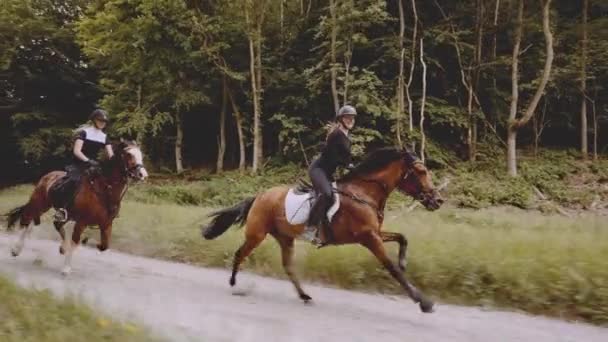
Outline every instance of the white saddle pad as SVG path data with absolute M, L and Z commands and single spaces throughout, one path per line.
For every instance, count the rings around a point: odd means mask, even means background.
M 285 214 L 288 222 L 293 225 L 305 224 L 308 219 L 311 208 L 314 198 L 312 193 L 300 194 L 296 193 L 293 188 L 289 190 L 285 199 Z M 339 195 L 334 192 L 334 204 L 329 209 L 327 213 L 328 222 L 330 222 L 340 206 Z M 333 189 L 337 189 L 337 185 L 334 181 L 332 184 Z

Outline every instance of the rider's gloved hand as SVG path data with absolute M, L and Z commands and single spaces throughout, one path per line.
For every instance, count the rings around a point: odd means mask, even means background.
M 352 171 L 355 167 L 356 166 L 352 163 L 350 163 L 346 168 L 347 170 Z
M 98 167 L 100 164 L 96 160 L 90 159 L 87 162 L 87 164 L 91 167 Z

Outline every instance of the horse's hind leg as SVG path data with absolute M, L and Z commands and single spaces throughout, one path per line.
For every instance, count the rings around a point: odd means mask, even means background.
M 405 272 L 407 262 L 406 258 L 406 254 L 408 242 L 404 235 L 399 233 L 393 232 L 380 232 L 380 236 L 383 242 L 396 242 L 399 244 L 398 261 L 398 265 L 401 270 Z
M 246 257 L 250 255 L 253 250 L 264 240 L 266 236 L 266 232 L 250 233 L 246 231 L 246 239 L 239 249 L 235 252 L 233 262 L 232 274 L 230 280 L 230 285 L 233 286 L 236 284 L 236 276 L 238 272 L 240 264 L 243 262 Z
M 33 220 L 37 226 L 40 222 L 40 213 L 35 213 L 32 204 L 28 203 L 24 208 L 24 212 L 21 216 L 20 221 L 21 233 L 19 239 L 11 249 L 11 256 L 16 257 L 21 253 L 25 245 L 25 241 L 30 235 L 33 228 L 31 224 Z
M 25 242 L 26 238 L 30 235 L 33 228 L 31 225 L 26 225 L 28 226 L 23 227 L 18 241 L 17 242 L 11 249 L 11 254 L 13 257 L 17 257 L 22 251 L 25 244 Z
M 401 285 L 406 291 L 409 296 L 415 303 L 419 303 L 420 309 L 427 314 L 433 312 L 433 302 L 427 298 L 415 287 L 407 280 L 404 274 L 388 257 L 385 250 L 382 239 L 377 233 L 371 233 L 362 238 L 361 244 L 370 250 L 389 272 Z
M 282 254 L 282 262 L 284 269 L 290 280 L 294 286 L 301 300 L 307 302 L 313 299 L 310 296 L 304 292 L 298 279 L 295 273 L 293 268 L 294 246 L 294 239 L 290 237 L 274 235 L 276 239 L 280 245 Z

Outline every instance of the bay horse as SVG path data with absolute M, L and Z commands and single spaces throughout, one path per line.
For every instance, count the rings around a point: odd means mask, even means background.
M 120 203 L 128 187 L 128 178 L 141 181 L 147 178 L 148 174 L 143 164 L 143 155 L 137 143 L 130 141 L 121 141 L 118 145 L 114 146 L 115 154 L 112 158 L 102 162 L 98 172 L 84 172 L 81 182 L 75 195 L 69 219 L 75 221 L 71 239 L 66 237 L 64 223 L 55 222 L 55 228 L 63 240 L 59 251 L 66 256 L 62 274 L 67 276 L 71 271 L 71 265 L 72 255 L 81 242 L 81 236 L 86 227 L 97 225 L 100 230 L 100 242 L 96 246 L 101 253 L 109 248 L 112 234 L 112 223 L 117 214 Z M 31 222 L 39 226 L 41 215 L 53 207 L 49 192 L 53 185 L 67 174 L 63 171 L 53 171 L 45 175 L 40 179 L 26 204 L 14 209 L 7 214 L 9 229 L 19 220 L 22 231 L 18 241 L 11 249 L 11 253 L 15 258 L 20 254 L 24 246 L 26 238 L 32 230 Z
M 362 163 L 338 181 L 337 191 L 340 196 L 340 208 L 333 218 L 331 224 L 334 239 L 325 242 L 333 245 L 350 244 L 359 244 L 369 249 L 388 271 L 400 284 L 412 300 L 417 303 L 423 312 L 432 312 L 434 303 L 408 281 L 405 275 L 407 240 L 401 233 L 381 231 L 384 219 L 385 204 L 391 192 L 396 189 L 419 200 L 428 210 L 436 210 L 442 205 L 443 200 L 434 186 L 429 172 L 423 163 L 408 151 L 391 148 L 384 148 L 371 153 Z M 212 221 L 207 225 L 202 227 L 202 234 L 205 239 L 213 239 L 221 235 L 233 224 L 245 224 L 245 241 L 235 253 L 230 281 L 231 286 L 236 285 L 236 276 L 240 265 L 244 260 L 269 234 L 273 236 L 281 247 L 283 267 L 299 296 L 305 303 L 312 299 L 302 288 L 292 266 L 294 251 L 294 239 L 304 231 L 305 225 L 291 225 L 286 218 L 284 204 L 289 188 L 285 186 L 277 186 L 244 201 L 232 207 L 211 213 Z M 383 244 L 385 242 L 397 242 L 399 246 L 397 265 L 390 260 Z M 325 233 L 320 235 L 325 239 Z

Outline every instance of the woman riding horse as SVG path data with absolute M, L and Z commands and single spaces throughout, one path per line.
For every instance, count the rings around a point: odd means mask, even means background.
M 112 158 L 114 154 L 110 140 L 104 131 L 109 120 L 107 112 L 102 109 L 96 109 L 91 114 L 89 118 L 90 124 L 80 127 L 77 131 L 74 140 L 72 152 L 72 163 L 66 167 L 67 175 L 55 184 L 51 190 L 51 198 L 56 211 L 54 219 L 56 225 L 67 222 L 70 217 L 68 210 L 73 204 L 75 194 L 81 182 L 83 173 L 88 169 L 99 167 L 98 157 L 100 152 L 104 147 L 108 159 Z
M 12 255 L 16 257 L 22 252 L 26 238 L 32 230 L 31 222 L 38 226 L 41 222 L 41 216 L 54 205 L 59 208 L 54 224 L 62 239 L 60 253 L 65 255 L 65 263 L 62 272 L 65 276 L 71 272 L 71 262 L 73 253 L 80 244 L 83 231 L 89 226 L 98 226 L 100 230 L 100 242 L 96 245 L 100 252 L 109 249 L 112 233 L 112 225 L 127 189 L 129 178 L 140 182 L 149 176 L 143 164 L 143 155 L 136 142 L 123 140 L 112 148 L 103 130 L 107 121 L 107 112 L 97 109 L 90 115 L 94 126 L 87 126 L 78 131 L 73 151 L 76 164 L 69 168 L 67 174 L 63 171 L 53 171 L 43 176 L 36 185 L 27 203 L 14 209 L 7 214 L 9 229 L 18 222 L 22 230 L 18 241 L 11 250 Z M 97 155 L 104 146 L 109 158 L 99 164 L 96 160 Z M 71 236 L 67 235 L 64 227 L 68 219 L 75 221 Z M 82 172 L 89 166 L 95 166 L 95 172 Z M 69 213 L 65 213 L 67 208 L 71 209 Z M 57 183 L 63 183 L 58 188 Z
M 393 190 L 397 189 L 417 199 L 429 210 L 436 210 L 442 205 L 443 201 L 432 182 L 430 173 L 422 162 L 409 152 L 391 148 L 375 151 L 353 170 L 338 181 L 338 192 L 340 196 L 340 208 L 332 219 L 333 245 L 350 244 L 357 243 L 369 249 L 393 277 L 397 280 L 414 302 L 419 303 L 422 312 L 433 312 L 433 302 L 422 294 L 405 276 L 407 240 L 401 233 L 382 231 L 384 219 L 384 210 L 388 197 Z M 239 268 L 243 261 L 269 235 L 273 236 L 281 247 L 283 266 L 285 271 L 302 300 L 308 301 L 312 298 L 304 291 L 293 269 L 294 241 L 306 230 L 304 225 L 291 224 L 286 216 L 285 200 L 290 188 L 285 186 L 280 186 L 269 189 L 243 201 L 233 207 L 224 209 L 212 214 L 213 220 L 202 228 L 203 238 L 208 239 L 215 239 L 226 231 L 233 224 L 245 224 L 245 240 L 234 255 L 230 285 L 234 286 Z M 387 256 L 383 242 L 395 242 L 399 244 L 399 258 L 396 264 Z
M 334 197 L 332 188 L 333 176 L 338 166 L 352 168 L 351 159 L 351 142 L 349 136 L 349 132 L 354 126 L 357 113 L 354 107 L 349 105 L 345 105 L 336 113 L 335 122 L 331 127 L 326 139 L 326 143 L 319 157 L 311 163 L 309 170 L 309 175 L 315 192 L 317 196 L 316 200 L 311 209 L 308 221 L 308 226 L 316 228 L 325 232 L 326 239 L 325 244 L 329 243 L 333 239 L 331 230 L 328 222 L 326 213 L 334 203 Z

